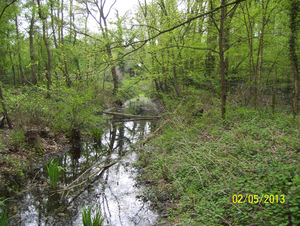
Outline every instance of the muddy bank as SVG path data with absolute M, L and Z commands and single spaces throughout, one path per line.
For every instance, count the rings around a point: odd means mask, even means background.
M 19 186 L 37 168 L 43 165 L 51 159 L 60 155 L 69 149 L 71 145 L 63 132 L 53 132 L 48 128 L 46 127 L 42 129 L 32 128 L 24 128 L 26 132 L 20 131 L 18 132 L 5 128 L 1 130 L 2 134 L 2 147 L 0 153 L 0 190 L 3 190 L 8 187 L 14 188 Z

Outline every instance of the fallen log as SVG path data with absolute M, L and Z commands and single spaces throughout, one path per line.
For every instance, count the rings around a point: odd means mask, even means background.
M 137 118 L 133 119 L 115 119 L 114 122 L 127 122 L 142 121 L 154 121 L 159 119 L 156 118 Z
M 104 114 L 112 115 L 121 116 L 129 118 L 147 118 L 152 119 L 156 118 L 154 119 L 158 119 L 161 117 L 159 116 L 149 116 L 133 115 L 120 113 L 114 112 L 109 112 L 103 111 Z

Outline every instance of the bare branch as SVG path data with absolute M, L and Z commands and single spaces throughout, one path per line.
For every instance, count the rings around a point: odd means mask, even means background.
M 204 16 L 214 13 L 214 12 L 219 10 L 223 8 L 231 5 L 240 3 L 241 2 L 246 0 L 237 0 L 237 1 L 226 4 L 218 7 L 208 12 L 192 17 L 181 23 L 175 26 L 165 30 L 159 32 L 155 35 L 146 40 L 134 42 L 124 46 L 125 47 L 131 46 L 133 44 L 138 43 L 142 43 L 142 47 L 144 45 L 151 40 L 165 33 L 169 32 L 178 28 L 186 24 L 191 22 L 192 21 Z
M 112 8 L 115 4 L 117 1 L 118 0 L 115 0 L 113 4 L 111 5 L 107 14 L 105 17 L 105 19 L 108 17 Z
M 100 23 L 96 18 L 91 12 L 89 9 L 88 4 L 87 2 L 84 2 L 86 6 L 86 8 L 88 12 L 88 14 L 89 14 L 94 18 L 96 22 L 100 25 Z
M 0 21 L 6 9 L 18 0 L 13 0 L 10 4 L 6 5 L 2 11 L 0 17 Z

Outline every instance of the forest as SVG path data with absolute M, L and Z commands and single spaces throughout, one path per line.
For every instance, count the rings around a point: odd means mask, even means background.
M 137 0 L 130 10 L 122 15 L 115 6 L 118 0 L 4 0 L 0 4 L 0 161 L 0 225 L 26 225 L 29 221 L 23 220 L 31 215 L 19 206 L 26 191 L 43 192 L 36 208 L 39 216 L 36 222 L 52 225 L 58 222 L 71 225 L 76 222 L 75 215 L 87 225 L 300 225 L 300 123 L 299 108 L 300 10 L 300 0 Z M 125 170 L 128 165 L 137 172 L 136 179 L 143 188 L 136 196 L 146 202 L 154 215 L 135 223 L 128 221 L 115 222 L 112 217 L 117 212 L 107 210 L 103 203 L 92 198 L 84 203 L 84 198 L 95 196 L 90 190 L 90 178 L 98 173 L 97 181 L 109 181 L 109 173 Z M 73 188 L 86 185 L 88 195 Z M 86 180 L 79 183 L 88 169 L 92 169 Z M 67 161 L 72 161 L 73 173 L 68 172 Z M 79 196 L 70 202 L 67 196 Z M 94 165 L 99 164 L 103 164 L 96 170 Z M 57 203 L 50 208 L 50 202 Z M 61 157 L 68 149 L 66 157 Z

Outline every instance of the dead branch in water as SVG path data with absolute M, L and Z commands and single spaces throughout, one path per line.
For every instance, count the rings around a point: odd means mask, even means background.
M 155 121 L 158 119 L 154 118 L 155 119 L 151 118 L 138 118 L 134 119 L 115 119 L 114 122 L 127 122 L 142 121 Z
M 91 175 L 85 180 L 80 183 L 64 189 L 59 190 L 58 192 L 62 192 L 62 197 L 64 197 L 65 199 L 68 195 L 70 191 L 70 190 L 74 188 L 82 185 L 88 181 L 95 175 L 98 174 L 103 168 L 103 171 L 107 169 L 117 163 L 117 161 L 112 163 L 111 163 L 107 165 L 102 166 L 95 172 Z M 72 184 L 79 179 L 83 175 L 92 168 L 93 167 L 91 167 L 82 174 L 76 179 L 72 182 Z M 66 195 L 65 194 L 65 198 L 64 196 L 64 192 L 67 191 L 68 191 Z

